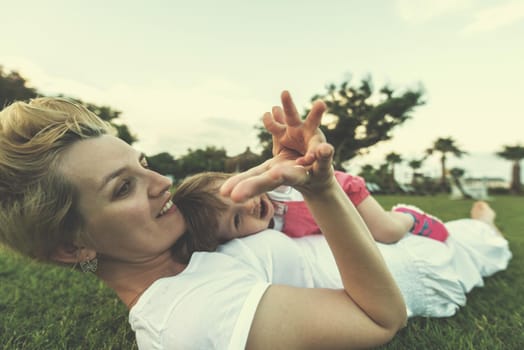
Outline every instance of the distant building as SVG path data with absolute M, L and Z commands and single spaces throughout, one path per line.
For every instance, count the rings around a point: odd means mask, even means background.
M 225 164 L 225 172 L 239 172 L 244 171 L 260 163 L 261 161 L 261 156 L 257 154 L 252 152 L 248 146 L 244 152 L 233 157 L 226 159 Z
M 485 177 L 481 178 L 467 178 L 461 179 L 459 178 L 451 182 L 451 193 L 450 197 L 453 199 L 457 199 L 464 198 L 464 196 L 468 196 L 473 199 L 482 200 L 489 199 L 488 192 L 489 189 L 509 189 L 509 183 L 505 180 L 501 178 L 492 178 Z
M 480 178 L 465 178 L 463 182 L 467 185 L 475 185 L 481 183 L 485 185 L 488 189 L 498 188 L 502 188 L 509 189 L 509 182 L 502 178 L 494 177 L 484 177 Z

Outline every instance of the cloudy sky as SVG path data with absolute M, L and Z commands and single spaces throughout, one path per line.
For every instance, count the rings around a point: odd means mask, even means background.
M 148 154 L 166 151 L 179 156 L 189 149 L 211 145 L 225 148 L 230 156 L 240 153 L 248 146 L 258 151 L 255 127 L 263 113 L 279 102 L 280 90 L 290 89 L 300 110 L 307 107 L 311 96 L 324 92 L 327 84 L 338 83 L 352 77 L 355 82 L 370 74 L 377 88 L 387 83 L 399 91 L 421 85 L 426 91 L 426 104 L 416 109 L 411 120 L 394 132 L 394 139 L 373 148 L 368 156 L 355 160 L 355 164 L 379 162 L 390 151 L 400 153 L 407 159 L 419 157 L 439 137 L 451 137 L 471 155 L 456 163 L 473 176 L 508 176 L 510 163 L 491 156 L 505 145 L 524 144 L 524 115 L 521 108 L 524 90 L 524 0 L 371 0 L 367 1 L 339 0 L 311 1 L 285 0 L 242 1 L 238 0 L 155 0 L 27 1 L 2 1 L 0 64 L 9 70 L 16 70 L 29 80 L 30 84 L 46 94 L 64 94 L 97 104 L 106 104 L 123 112 L 124 121 L 140 139 L 136 146 Z

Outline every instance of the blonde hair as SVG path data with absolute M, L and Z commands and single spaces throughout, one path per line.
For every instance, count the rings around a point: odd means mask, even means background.
M 183 236 L 178 239 L 172 249 L 174 256 L 181 262 L 187 263 L 193 252 L 198 251 L 214 251 L 221 242 L 217 236 L 218 227 L 220 214 L 226 210 L 228 206 L 219 196 L 218 192 L 222 183 L 229 178 L 233 174 L 218 172 L 204 172 L 186 178 L 177 188 L 173 197 L 173 202 L 176 204 L 183 216 L 186 224 L 186 231 Z
M 76 190 L 72 185 L 58 170 L 61 154 L 74 143 L 80 140 L 115 133 L 112 127 L 82 105 L 63 98 L 53 98 L 48 97 L 34 99 L 29 102 L 16 102 L 0 111 L 0 242 L 18 252 L 38 260 L 49 261 L 56 248 L 62 244 L 72 243 L 79 234 L 82 224 L 82 219 L 76 208 Z

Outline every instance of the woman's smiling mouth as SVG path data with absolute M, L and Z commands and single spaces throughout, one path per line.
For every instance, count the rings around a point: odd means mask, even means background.
M 161 210 L 159 214 L 158 213 L 157 218 L 162 216 L 166 214 L 171 208 L 175 207 L 176 210 L 176 207 L 171 200 L 168 200 Z

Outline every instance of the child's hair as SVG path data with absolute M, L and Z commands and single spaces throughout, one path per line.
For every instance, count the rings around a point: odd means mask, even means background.
M 65 98 L 36 98 L 28 102 L 15 102 L 0 112 L 0 243 L 22 254 L 38 260 L 49 261 L 59 245 L 71 243 L 80 235 L 83 221 L 76 205 L 77 191 L 71 183 L 60 171 L 61 154 L 77 141 L 114 133 L 114 129 L 82 105 L 72 102 Z
M 219 217 L 228 207 L 226 203 L 220 199 L 218 192 L 220 187 L 232 174 L 220 172 L 204 172 L 186 178 L 177 188 L 173 197 L 173 201 L 184 217 L 186 224 L 186 231 L 183 236 L 178 239 L 172 250 L 175 257 L 182 262 L 188 262 L 193 252 L 198 251 L 214 251 L 221 242 L 217 236 L 217 232 L 219 224 Z

